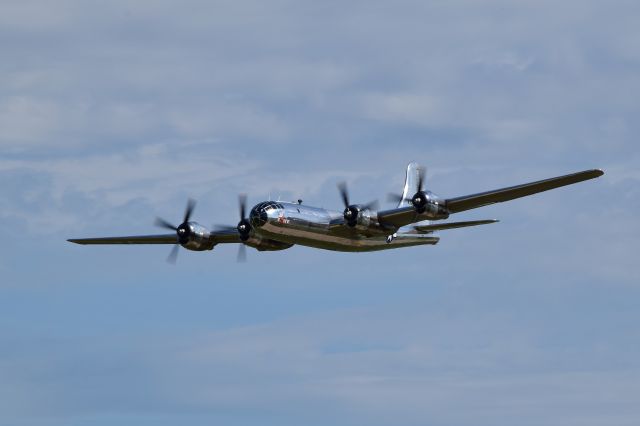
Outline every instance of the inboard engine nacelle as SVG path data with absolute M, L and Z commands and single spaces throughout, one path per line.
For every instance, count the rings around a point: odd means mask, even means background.
M 415 208 L 417 213 L 425 215 L 430 219 L 434 220 L 445 219 L 449 217 L 449 212 L 444 206 L 444 202 L 436 195 L 430 191 L 419 191 L 411 198 L 411 203 Z

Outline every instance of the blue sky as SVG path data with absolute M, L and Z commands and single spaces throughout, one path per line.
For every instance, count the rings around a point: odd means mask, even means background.
M 239 2 L 10 1 L 0 3 L 0 237 L 0 425 L 212 424 L 337 425 L 512 425 L 636 425 L 640 417 L 640 276 L 637 271 L 640 150 L 637 145 L 640 81 L 640 8 L 636 2 L 467 1 Z M 428 166 L 428 188 L 446 198 L 596 167 L 606 169 L 604 178 L 520 200 L 463 213 L 457 219 L 499 218 L 498 225 L 443 232 L 438 246 L 365 254 L 342 254 L 297 247 L 278 253 L 249 252 L 247 264 L 235 263 L 236 248 L 220 246 L 208 253 L 181 252 L 176 267 L 164 263 L 169 247 L 79 247 L 64 242 L 71 237 L 155 232 L 154 216 L 179 221 L 188 196 L 200 200 L 193 218 L 206 225 L 237 222 L 237 193 L 246 192 L 255 203 L 271 195 L 339 209 L 336 181 L 347 180 L 354 199 L 366 201 L 400 191 L 407 162 L 417 161 Z

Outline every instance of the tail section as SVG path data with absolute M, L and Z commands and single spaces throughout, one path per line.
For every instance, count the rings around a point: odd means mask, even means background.
M 411 199 L 415 193 L 419 190 L 419 178 L 422 168 L 419 164 L 413 162 L 408 164 L 406 174 L 405 182 L 402 194 L 402 197 L 398 204 L 397 208 L 412 206 Z

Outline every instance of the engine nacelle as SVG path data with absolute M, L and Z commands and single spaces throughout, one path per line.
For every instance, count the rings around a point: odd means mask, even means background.
M 367 230 L 371 224 L 371 211 L 368 209 L 361 209 L 363 210 L 359 210 L 357 216 L 355 224 L 355 228 L 359 230 Z
M 178 227 L 179 243 L 186 249 L 196 251 L 212 250 L 215 244 L 210 237 L 210 233 L 208 229 L 201 225 L 195 222 L 189 222 L 184 226 Z
M 345 209 L 344 214 L 345 223 L 350 227 L 355 228 L 359 230 L 364 230 L 370 227 L 371 221 L 371 210 L 367 206 L 357 205 L 350 205 Z
M 419 214 L 426 215 L 428 219 L 437 220 L 449 218 L 449 213 L 444 206 L 444 202 L 436 195 L 429 191 L 419 191 L 412 197 L 411 202 Z

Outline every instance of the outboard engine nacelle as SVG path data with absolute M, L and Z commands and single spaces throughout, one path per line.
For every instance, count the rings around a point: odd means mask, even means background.
M 156 226 L 171 230 L 176 233 L 176 242 L 167 259 L 170 264 L 176 262 L 179 249 L 179 245 L 189 250 L 197 251 L 212 250 L 216 243 L 211 240 L 209 231 L 204 227 L 195 222 L 191 222 L 190 219 L 196 204 L 195 200 L 189 198 L 185 211 L 183 220 L 181 224 L 177 226 L 161 218 L 157 217 L 155 222 Z
M 195 222 L 188 222 L 180 225 L 177 230 L 178 240 L 180 244 L 186 249 L 194 251 L 201 251 L 213 249 L 214 244 L 211 239 L 209 230 L 203 226 Z

